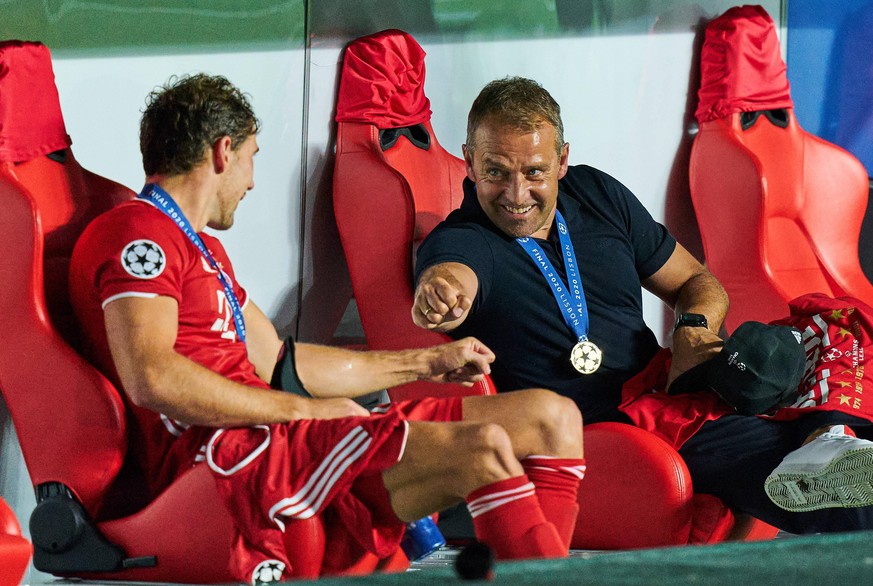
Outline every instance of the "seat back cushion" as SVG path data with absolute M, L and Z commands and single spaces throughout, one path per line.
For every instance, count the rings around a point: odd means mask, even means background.
M 34 486 L 48 481 L 67 484 L 90 512 L 94 513 L 122 465 L 127 448 L 125 407 L 116 389 L 75 350 L 76 330 L 67 293 L 67 269 L 73 244 L 89 220 L 121 199 L 132 196 L 131 190 L 82 170 L 73 157 L 63 122 L 48 49 L 40 43 L 0 42 L 0 200 L 5 208 L 0 220 L 0 242 L 7 258 L 0 266 L 0 301 L 6 311 L 5 324 L 9 334 L 0 338 L 0 388 L 8 405 Z
M 424 93 L 424 51 L 411 36 L 399 30 L 389 30 L 359 38 L 348 45 L 344 57 L 337 108 L 337 152 L 334 170 L 334 210 L 367 343 L 371 349 L 388 350 L 430 346 L 448 341 L 449 337 L 424 330 L 413 325 L 410 314 L 413 300 L 413 262 L 418 243 L 461 202 L 464 163 L 441 147 L 430 123 L 430 104 Z M 472 390 L 456 385 L 439 385 L 420 381 L 389 390 L 393 399 L 411 399 L 435 394 L 448 395 L 488 394 L 494 386 L 478 385 Z

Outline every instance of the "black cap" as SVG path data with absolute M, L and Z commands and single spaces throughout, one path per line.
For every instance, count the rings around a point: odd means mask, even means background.
M 806 356 L 800 331 L 794 327 L 773 325 L 750 321 L 741 324 L 725 342 L 723 350 L 711 359 L 690 369 L 675 379 L 668 390 L 670 395 L 707 390 L 712 390 L 741 414 L 752 415 L 768 413 L 794 402 L 805 370 Z

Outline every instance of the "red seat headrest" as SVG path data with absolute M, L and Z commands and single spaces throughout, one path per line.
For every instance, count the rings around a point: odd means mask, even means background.
M 54 83 L 54 77 L 49 49 L 40 43 L 17 41 L 0 42 L 0 120 L 0 162 L 16 163 L 29 160 L 70 146 L 72 141 L 66 131 L 61 111 L 58 93 Z
M 410 35 L 400 30 L 390 29 L 357 39 L 347 49 L 344 57 L 337 106 L 336 122 L 370 123 L 381 129 L 411 126 L 429 121 L 431 116 L 430 103 L 424 93 L 425 66 L 424 62 L 425 52 Z
M 699 123 L 725 117 L 734 113 L 777 109 L 794 107 L 790 96 L 785 64 L 781 57 L 780 47 L 773 20 L 761 6 L 748 6 L 733 7 L 707 24 L 701 58 L 701 85 L 698 93 L 699 103 L 695 114 Z

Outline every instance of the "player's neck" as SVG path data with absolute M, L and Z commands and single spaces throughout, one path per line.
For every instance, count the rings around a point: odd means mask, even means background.
M 209 220 L 210 203 L 214 193 L 209 188 L 206 182 L 202 181 L 196 172 L 172 176 L 156 175 L 147 178 L 147 182 L 156 184 L 169 194 L 177 204 L 195 232 L 200 232 L 206 227 Z

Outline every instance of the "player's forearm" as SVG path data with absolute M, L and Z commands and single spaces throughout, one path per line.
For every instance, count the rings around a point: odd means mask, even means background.
M 341 348 L 298 343 L 295 347 L 295 355 L 298 375 L 305 389 L 316 397 L 357 397 L 368 393 L 425 378 L 431 374 L 429 356 L 436 350 L 430 349 L 417 349 L 393 352 L 382 352 L 378 351 L 358 352 Z

